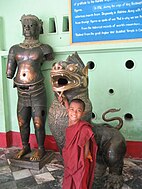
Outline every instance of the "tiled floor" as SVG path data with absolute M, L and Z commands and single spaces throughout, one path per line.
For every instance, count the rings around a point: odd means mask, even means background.
M 64 170 L 63 163 L 61 157 L 59 153 L 54 153 L 54 157 L 52 159 L 50 163 L 44 165 L 42 169 L 38 170 L 23 168 L 11 165 L 9 159 L 10 155 L 14 153 L 17 149 L 13 147 L 14 148 L 0 149 L 0 189 L 61 189 L 61 185 L 63 176 L 63 168 Z M 125 181 L 122 189 L 141 189 L 142 187 L 142 161 L 139 160 L 125 159 L 124 169 L 123 171 L 124 179 Z M 93 189 L 95 189 L 95 186 L 93 186 Z

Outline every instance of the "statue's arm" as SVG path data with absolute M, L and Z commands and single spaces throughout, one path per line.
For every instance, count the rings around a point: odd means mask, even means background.
M 41 45 L 41 48 L 44 55 L 44 61 L 48 60 L 49 61 L 54 60 L 54 55 L 53 50 L 51 46 L 46 44 L 42 44 L 44 45 Z
M 6 74 L 7 78 L 12 79 L 14 76 L 16 70 L 17 64 L 16 59 L 15 61 L 15 56 L 14 47 L 11 47 L 9 51 L 7 65 Z

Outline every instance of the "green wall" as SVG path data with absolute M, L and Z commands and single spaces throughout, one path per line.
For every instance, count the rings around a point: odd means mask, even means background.
M 141 60 L 142 42 L 132 42 L 128 41 L 108 43 L 80 44 L 81 45 L 74 44 L 70 44 L 70 36 L 68 31 L 66 31 L 66 20 L 69 16 L 69 0 L 19 0 L 1 0 L 0 5 L 0 89 L 2 92 L 0 98 L 0 115 L 1 123 L 0 132 L 15 131 L 19 131 L 16 115 L 17 97 L 17 92 L 15 88 L 13 88 L 13 81 L 6 79 L 5 72 L 8 50 L 12 45 L 23 41 L 22 31 L 20 19 L 23 14 L 34 14 L 43 20 L 44 26 L 44 33 L 41 37 L 41 42 L 50 44 L 52 46 L 55 53 L 55 59 L 53 62 L 45 63 L 42 68 L 45 78 L 46 87 L 48 95 L 48 110 L 53 100 L 53 95 L 50 82 L 50 72 L 52 63 L 61 60 L 65 60 L 67 56 L 75 51 L 78 51 L 78 53 L 86 65 L 88 61 L 93 61 L 95 65 L 94 69 L 89 70 L 89 92 L 93 107 L 93 111 L 97 117 L 93 121 L 98 123 L 102 122 L 101 116 L 103 112 L 110 108 L 121 108 L 120 112 L 114 114 L 122 117 L 124 121 L 124 125 L 121 131 L 123 133 L 127 140 L 138 141 L 142 141 L 142 102 L 141 98 L 142 94 L 142 86 L 141 77 L 142 64 Z M 128 69 L 125 65 L 127 60 L 131 60 L 135 63 L 133 69 Z M 129 113 L 132 115 L 132 119 L 126 119 L 124 115 Z M 47 119 L 46 128 L 47 134 L 51 134 L 48 125 L 48 121 Z M 109 90 L 110 89 L 114 91 L 112 94 Z M 33 126 L 31 131 L 34 133 Z M 55 28 L 53 23 L 53 22 L 55 22 Z M 111 123 L 114 125 L 117 123 Z

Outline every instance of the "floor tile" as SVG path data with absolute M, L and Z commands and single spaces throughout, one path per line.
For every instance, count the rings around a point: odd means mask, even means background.
M 9 181 L 11 182 L 2 183 L 0 184 L 0 188 L 3 189 L 17 189 L 16 182 L 14 181 Z
M 52 181 L 56 179 L 48 172 L 45 173 L 43 173 L 38 175 L 34 175 L 34 177 L 36 181 L 38 184 L 43 184 L 41 183 Z
M 133 189 L 131 187 L 125 184 L 124 183 L 122 189 Z
M 59 170 L 64 168 L 63 165 L 62 165 L 55 163 L 51 163 L 44 165 L 47 167 L 48 171 L 52 171 Z
M 64 171 L 62 168 L 61 170 L 57 170 L 50 172 L 55 179 L 58 183 L 58 187 L 62 187 L 62 184 Z
M 42 169 L 38 170 L 29 169 L 31 170 L 29 171 L 33 174 L 31 175 L 36 175 L 44 173 L 48 171 L 45 165 Z
M 11 171 L 11 172 L 15 172 L 18 171 L 23 170 L 23 168 L 16 166 L 14 166 L 10 164 L 9 166 Z
M 13 181 L 14 179 L 12 174 L 11 173 L 7 173 L 5 174 L 1 174 L 0 177 L 0 184 L 3 183 L 10 182 L 8 181 Z M 0 188 L 1 188 L 1 187 L 0 186 Z
M 13 172 L 13 176 L 15 180 L 17 180 L 29 177 L 31 176 L 31 172 L 27 169 L 23 169 L 18 171 Z
M 41 184 L 43 185 L 38 185 L 38 189 L 62 189 L 59 185 L 59 183 L 55 180 L 53 181 L 48 182 Z M 37 189 L 37 188 L 36 187 L 36 189 Z
M 18 189 L 24 189 L 24 188 L 28 189 L 33 187 L 33 189 L 36 185 L 37 187 L 37 182 L 35 180 L 33 176 L 32 176 L 22 179 L 16 181 L 16 185 Z
M 142 187 L 142 179 L 136 178 L 131 180 L 130 180 L 126 182 L 132 189 L 141 189 Z
M 0 175 L 3 174 L 7 173 L 11 173 L 11 170 L 8 165 L 4 165 L 6 166 L 1 166 L 0 169 Z

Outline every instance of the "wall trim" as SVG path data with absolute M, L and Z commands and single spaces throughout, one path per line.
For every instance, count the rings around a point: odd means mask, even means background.
M 142 43 L 140 42 L 135 43 L 133 42 L 131 47 L 130 42 L 128 47 L 128 43 L 123 43 L 116 48 L 116 43 L 112 44 L 109 48 L 106 43 L 106 46 L 98 45 L 97 44 L 94 48 L 94 45 L 85 44 L 85 47 L 83 44 L 81 45 L 74 44 L 65 46 L 57 47 L 53 47 L 54 49 L 54 53 L 56 54 L 65 55 L 73 53 L 76 51 L 80 54 L 93 53 L 105 53 L 122 52 L 137 52 L 137 51 L 141 52 L 142 50 Z M 0 56 L 7 57 L 8 53 L 8 51 L 0 51 Z
M 17 132 L 10 131 L 6 133 L 1 133 L 0 131 L 0 148 L 6 148 L 14 146 L 15 147 L 19 147 L 21 148 L 22 146 L 20 134 L 21 133 Z M 46 135 L 45 142 L 45 148 L 48 150 L 59 151 L 58 147 L 54 138 L 52 135 Z M 30 141 L 29 141 L 31 148 L 37 148 L 37 144 L 35 134 L 31 134 L 30 137 Z
M 138 159 L 142 159 L 142 141 L 126 141 L 127 145 L 127 148 L 126 157 L 131 158 Z
M 20 134 L 21 133 L 17 132 L 10 131 L 6 133 L 0 133 L 0 139 L 1 137 L 0 144 L 0 148 L 6 148 L 14 146 L 15 147 L 19 147 L 21 148 L 22 146 L 21 141 Z M 127 145 L 127 149 L 126 156 L 127 158 L 142 159 L 142 142 L 140 141 L 126 141 Z M 54 138 L 52 135 L 46 135 L 45 142 L 45 148 L 48 150 L 59 151 L 58 147 Z M 30 142 L 31 148 L 37 148 L 37 144 L 35 134 L 31 134 L 30 137 Z

